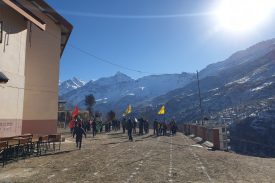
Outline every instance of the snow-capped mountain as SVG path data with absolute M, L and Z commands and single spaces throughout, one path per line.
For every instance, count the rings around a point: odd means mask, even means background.
M 85 84 L 85 82 L 76 78 L 77 77 L 72 77 L 74 78 L 59 83 L 59 95 L 62 95 L 71 91 L 80 87 L 84 86 Z
M 231 68 L 236 67 L 243 64 L 252 62 L 262 57 L 271 51 L 275 49 L 275 38 L 269 40 L 263 41 L 252 46 L 244 50 L 239 51 L 230 56 L 229 58 L 224 61 L 219 62 L 208 65 L 207 67 L 200 72 L 200 77 L 202 78 L 208 76 L 216 76 L 220 74 L 222 72 Z
M 239 105 L 242 102 L 247 102 L 266 99 L 275 95 L 275 39 L 271 39 L 257 44 L 245 50 L 232 55 L 230 58 L 222 62 L 217 63 L 207 67 L 200 72 L 200 76 L 202 75 L 200 83 L 200 87 L 202 95 L 202 105 L 207 114 L 217 112 L 231 106 Z M 153 106 L 157 106 L 163 104 L 167 104 L 167 111 L 170 110 L 166 117 L 174 116 L 183 121 L 187 121 L 201 118 L 200 117 L 198 106 L 199 102 L 197 81 L 188 84 L 184 87 L 174 90 L 153 99 L 150 103 Z M 224 68 L 220 70 L 212 68 L 220 68 L 221 64 Z M 242 55 L 238 61 L 236 55 Z
M 194 80 L 195 76 L 194 74 L 183 73 L 181 74 L 174 74 L 154 75 L 143 77 L 139 79 L 133 79 L 126 75 L 118 71 L 114 76 L 109 77 L 101 78 L 95 81 L 91 81 L 81 87 L 74 89 L 69 92 L 61 94 L 61 97 L 69 103 L 74 105 L 78 104 L 80 107 L 85 108 L 84 101 L 86 95 L 93 94 L 95 97 L 97 102 L 96 107 L 104 111 L 111 110 L 115 106 L 117 106 L 116 102 L 119 102 L 123 108 L 128 105 L 127 98 L 136 98 L 130 103 L 133 104 L 142 102 L 145 100 L 151 99 L 160 95 L 162 95 L 174 89 L 182 87 Z
M 200 72 L 200 83 L 202 106 L 203 116 L 211 119 L 217 122 L 223 122 L 227 121 L 231 131 L 230 137 L 232 140 L 230 146 L 237 152 L 253 155 L 268 156 L 275 156 L 274 143 L 274 134 L 275 130 L 274 115 L 275 107 L 274 103 L 275 95 L 275 39 L 262 42 L 245 50 L 232 55 L 229 59 L 209 66 L 204 69 Z M 155 98 L 145 105 L 141 104 L 135 108 L 139 115 L 145 116 L 149 119 L 153 120 L 156 116 L 157 112 L 161 105 L 165 104 L 166 108 L 166 118 L 169 119 L 173 117 L 180 123 L 191 122 L 202 119 L 199 106 L 199 99 L 197 82 L 192 82 L 181 88 L 177 89 Z

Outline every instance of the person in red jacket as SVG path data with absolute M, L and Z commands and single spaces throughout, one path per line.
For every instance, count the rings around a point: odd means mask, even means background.
M 75 122 L 73 118 L 69 123 L 69 126 L 71 134 L 73 133 L 73 130 L 75 126 Z

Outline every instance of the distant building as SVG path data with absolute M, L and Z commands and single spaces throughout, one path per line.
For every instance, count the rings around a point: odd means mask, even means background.
M 60 58 L 61 57 L 72 30 L 72 25 L 61 16 L 46 3 L 42 0 L 0 0 L 0 97 L 0 102 L 1 106 L 0 115 L 0 137 L 17 135 L 25 133 L 44 134 L 57 133 L 58 89 Z
M 58 111 L 64 111 L 66 108 L 66 104 L 67 102 L 63 100 L 59 100 L 58 103 Z

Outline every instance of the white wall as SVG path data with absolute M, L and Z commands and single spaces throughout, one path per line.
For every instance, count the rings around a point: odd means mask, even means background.
M 0 84 L 0 102 L 1 106 L 0 115 L 0 136 L 8 136 L 21 133 L 21 128 L 22 124 L 21 122 L 23 114 L 23 103 L 25 79 L 25 57 L 27 28 L 27 24 L 23 17 L 18 14 L 13 10 L 3 4 L 0 4 L 0 21 L 3 21 L 3 41 L 0 45 L 0 71 L 4 73 L 9 79 L 8 83 L 4 84 Z M 6 41 L 4 44 L 5 38 L 6 36 Z

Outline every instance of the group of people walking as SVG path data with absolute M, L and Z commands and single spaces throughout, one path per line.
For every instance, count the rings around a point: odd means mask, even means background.
M 129 140 L 133 141 L 133 135 L 131 134 L 137 134 L 137 128 L 138 126 L 139 132 L 138 134 L 141 135 L 149 133 L 149 124 L 148 120 L 144 120 L 143 118 L 135 119 L 137 118 L 127 118 L 129 119 L 123 118 L 122 121 L 123 132 L 124 134 L 127 129 Z
M 173 120 L 169 123 L 163 122 L 158 122 L 156 118 L 153 123 L 154 134 L 156 134 L 158 136 L 165 136 L 167 135 L 167 131 L 169 130 L 171 135 L 176 135 L 177 130 L 177 126 L 175 120 Z
M 92 134 L 94 138 L 98 132 L 102 132 L 103 128 L 102 122 L 96 118 L 93 120 L 88 121 L 90 122 L 86 122 L 81 119 L 74 118 L 69 122 L 69 126 L 71 134 L 72 134 L 73 138 L 76 137 L 76 147 L 80 149 L 81 149 L 82 139 L 84 135 L 86 139 L 87 133 L 88 131 L 92 131 Z M 106 128 L 106 126 L 104 127 Z M 106 130 L 108 129 L 104 129 Z
M 129 140 L 133 141 L 132 133 L 137 134 L 136 129 L 137 125 L 139 128 L 139 135 L 148 134 L 149 132 L 149 124 L 148 120 L 144 120 L 143 118 L 136 119 L 135 117 L 134 119 L 130 118 L 129 119 L 123 118 L 122 122 L 123 128 L 123 132 L 124 134 L 127 128 Z M 173 120 L 169 123 L 168 124 L 164 122 L 158 122 L 156 119 L 153 123 L 154 135 L 161 136 L 166 136 L 167 134 L 168 129 L 171 135 L 176 135 L 177 129 L 177 125 L 175 121 L 176 120 Z
M 112 130 L 115 131 L 119 131 L 120 130 L 121 122 L 120 121 L 115 119 L 115 120 L 110 121 L 105 123 L 104 127 L 105 125 L 105 132 L 111 132 Z
M 76 147 L 80 149 L 81 149 L 82 139 L 84 135 L 86 139 L 87 133 L 88 131 L 92 131 L 92 134 L 94 138 L 98 132 L 99 133 L 103 131 L 103 127 L 105 127 L 105 132 L 118 131 L 122 128 L 122 133 L 125 133 L 127 129 L 127 131 L 128 137 L 130 141 L 133 141 L 133 134 L 143 135 L 149 133 L 149 121 L 141 117 L 142 118 L 136 119 L 138 118 L 129 117 L 128 119 L 124 117 L 121 121 L 116 119 L 111 121 L 109 121 L 103 124 L 103 123 L 100 119 L 96 118 L 87 122 L 82 121 L 84 120 L 79 120 L 76 118 L 72 120 L 69 124 L 73 137 L 76 137 Z M 152 125 L 152 126 L 154 130 L 154 135 L 159 136 L 166 136 L 168 130 L 170 131 L 171 135 L 175 135 L 177 131 L 177 126 L 175 120 L 173 120 L 169 123 L 161 122 L 159 122 L 155 119 Z M 137 132 L 137 127 L 139 131 Z

